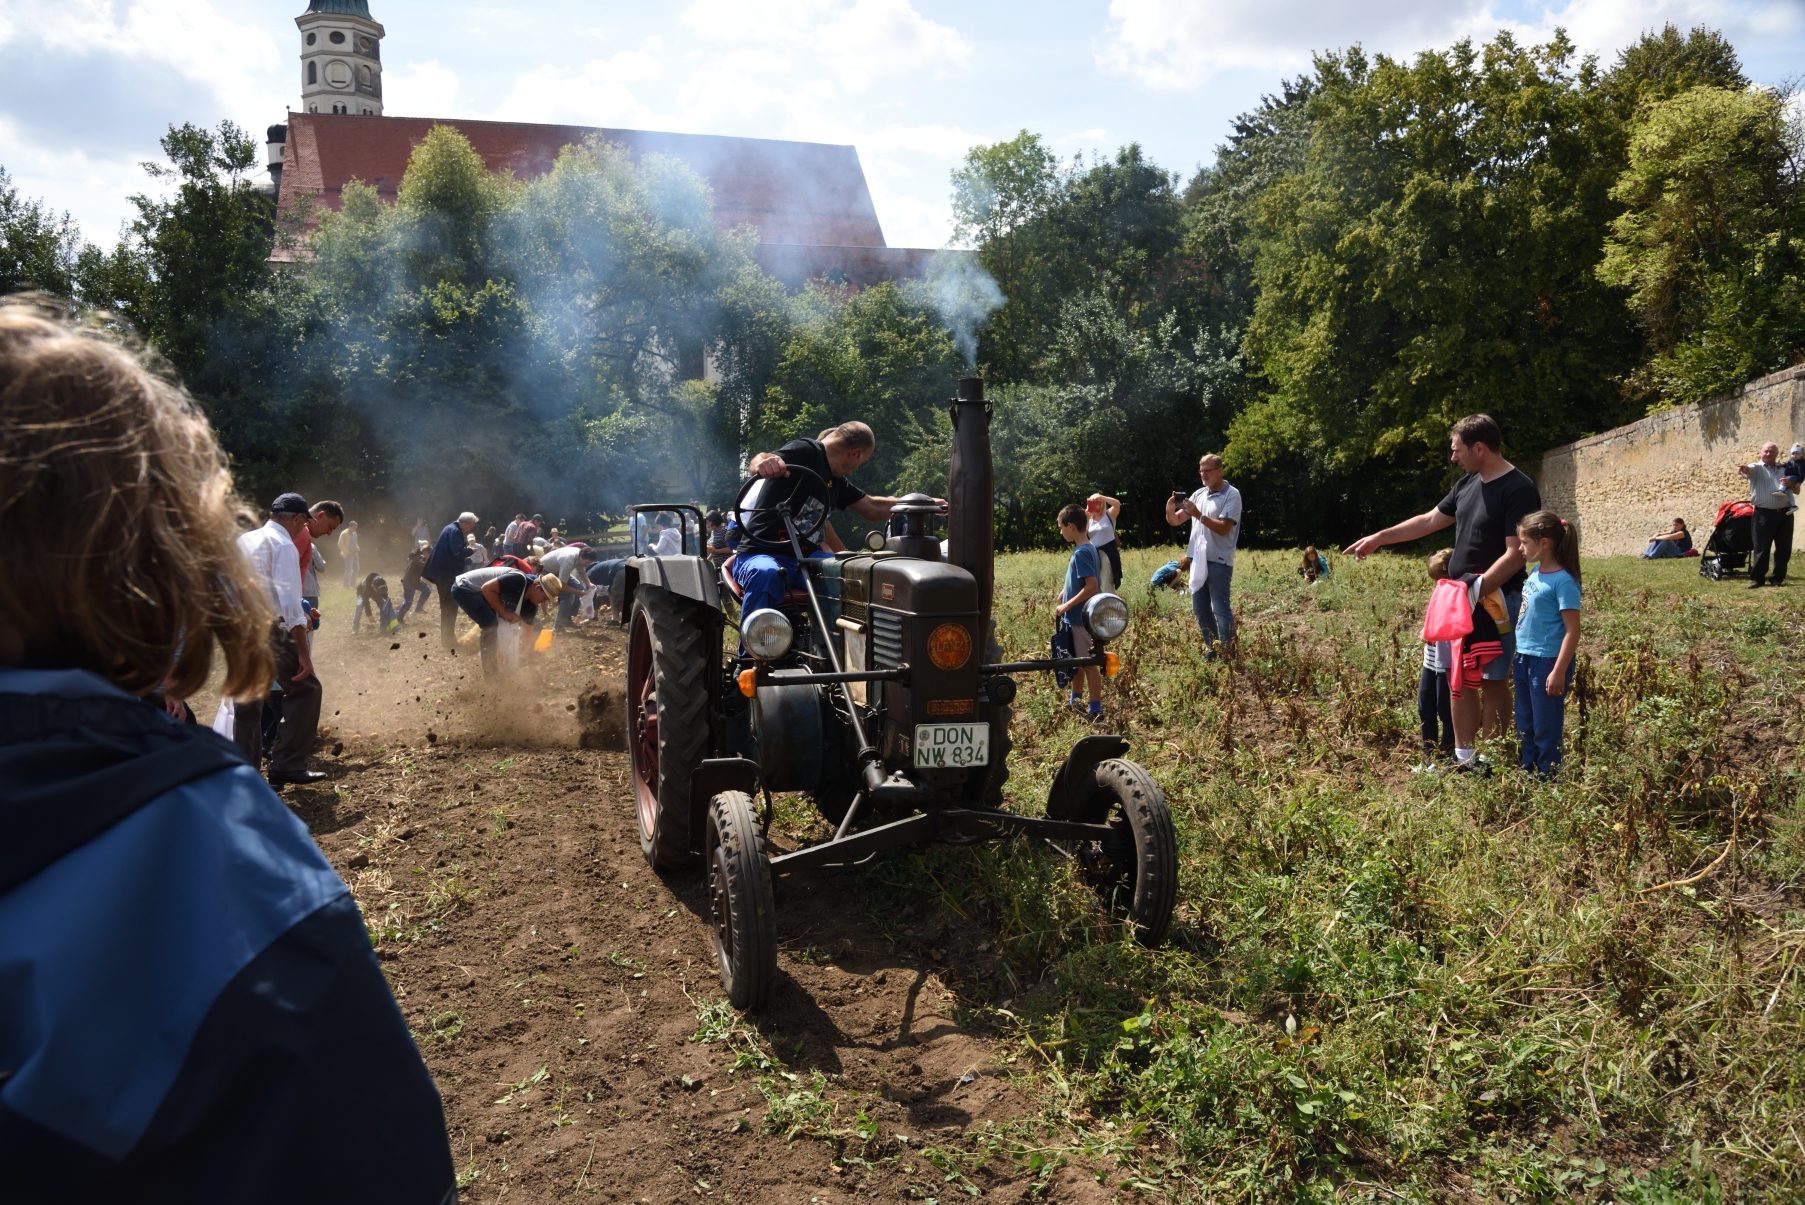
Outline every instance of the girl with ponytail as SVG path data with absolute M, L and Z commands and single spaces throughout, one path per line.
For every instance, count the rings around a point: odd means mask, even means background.
M 1522 519 L 1517 532 L 1527 562 L 1537 565 L 1525 583 L 1516 632 L 1517 650 L 1513 666 L 1515 711 L 1523 769 L 1550 778 L 1563 761 L 1564 699 L 1572 678 L 1580 628 L 1581 593 L 1578 532 L 1571 523 L 1550 511 L 1539 510 Z

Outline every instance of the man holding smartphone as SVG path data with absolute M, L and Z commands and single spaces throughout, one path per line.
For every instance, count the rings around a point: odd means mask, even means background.
M 1177 489 L 1166 502 L 1166 522 L 1175 527 L 1190 521 L 1192 528 L 1187 554 L 1191 558 L 1190 585 L 1193 611 L 1211 658 L 1233 647 L 1235 631 L 1231 594 L 1234 559 L 1242 513 L 1242 498 L 1237 489 L 1225 481 L 1221 456 L 1211 453 L 1200 458 L 1199 471 L 1202 487 L 1187 497 Z

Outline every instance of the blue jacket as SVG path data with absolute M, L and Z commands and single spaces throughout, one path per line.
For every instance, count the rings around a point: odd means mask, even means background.
M 421 575 L 427 581 L 448 585 L 466 570 L 469 557 L 469 547 L 463 531 L 456 522 L 451 522 L 440 532 Z
M 303 826 L 231 744 L 195 725 L 181 725 L 85 671 L 0 670 L 0 1170 L 0 1196 L 10 1202 L 455 1202 L 455 1178 L 439 1098 L 374 957 L 358 908 Z

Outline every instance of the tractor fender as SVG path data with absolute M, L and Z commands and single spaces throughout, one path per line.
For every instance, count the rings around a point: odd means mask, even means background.
M 707 810 L 711 800 L 724 791 L 740 791 L 754 798 L 761 792 L 758 763 L 742 757 L 705 759 L 691 774 L 691 833 L 700 834 L 705 831 Z
M 682 556 L 664 557 L 645 555 L 627 559 L 624 571 L 623 598 L 616 603 L 616 613 L 623 617 L 630 613 L 632 595 L 639 585 L 657 586 L 674 595 L 690 599 L 717 611 L 720 607 L 720 574 L 712 563 L 703 557 Z
M 1087 798 L 1093 774 L 1098 764 L 1109 759 L 1122 757 L 1130 749 L 1128 740 L 1118 735 L 1099 734 L 1082 737 L 1071 750 L 1051 786 L 1046 807 L 1046 816 L 1053 820 L 1082 822 L 1085 818 L 1078 813 Z

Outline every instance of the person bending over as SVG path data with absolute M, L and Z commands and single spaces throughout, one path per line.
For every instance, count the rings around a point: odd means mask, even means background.
M 559 578 L 550 574 L 533 575 L 507 566 L 492 566 L 468 571 L 457 578 L 451 593 L 464 612 L 482 630 L 479 638 L 481 662 L 485 678 L 498 673 L 499 625 L 504 622 L 519 628 L 520 651 L 524 658 L 532 642 L 534 629 L 530 626 L 537 616 L 537 608 L 558 596 L 560 589 Z
M 822 432 L 817 439 L 793 439 L 774 452 L 758 453 L 749 464 L 751 474 L 766 481 L 751 492 L 746 502 L 748 524 L 734 566 L 734 580 L 743 593 L 742 614 L 781 605 L 789 589 L 803 589 L 802 573 L 789 542 L 778 503 L 790 502 L 799 531 L 809 531 L 833 509 L 847 510 L 871 522 L 886 522 L 898 498 L 866 494 L 846 478 L 869 460 L 875 450 L 875 435 L 864 422 L 851 421 Z M 823 557 L 845 548 L 829 522 L 823 522 L 819 544 L 799 540 L 805 558 Z M 792 464 L 815 471 L 816 477 L 788 471 Z
M 19 303 L 0 304 L 0 559 L 32 571 L 0 574 L 0 1198 L 13 1203 L 214 1202 L 451 1204 L 456 1180 L 439 1096 L 377 963 L 358 907 L 303 825 L 232 743 L 145 700 L 160 686 L 179 699 L 207 683 L 217 647 L 224 657 L 223 693 L 243 701 L 263 695 L 273 674 L 271 596 L 234 543 L 241 514 L 225 457 L 200 409 L 175 385 L 103 336 Z M 298 598 L 296 550 L 285 538 L 282 568 Z

